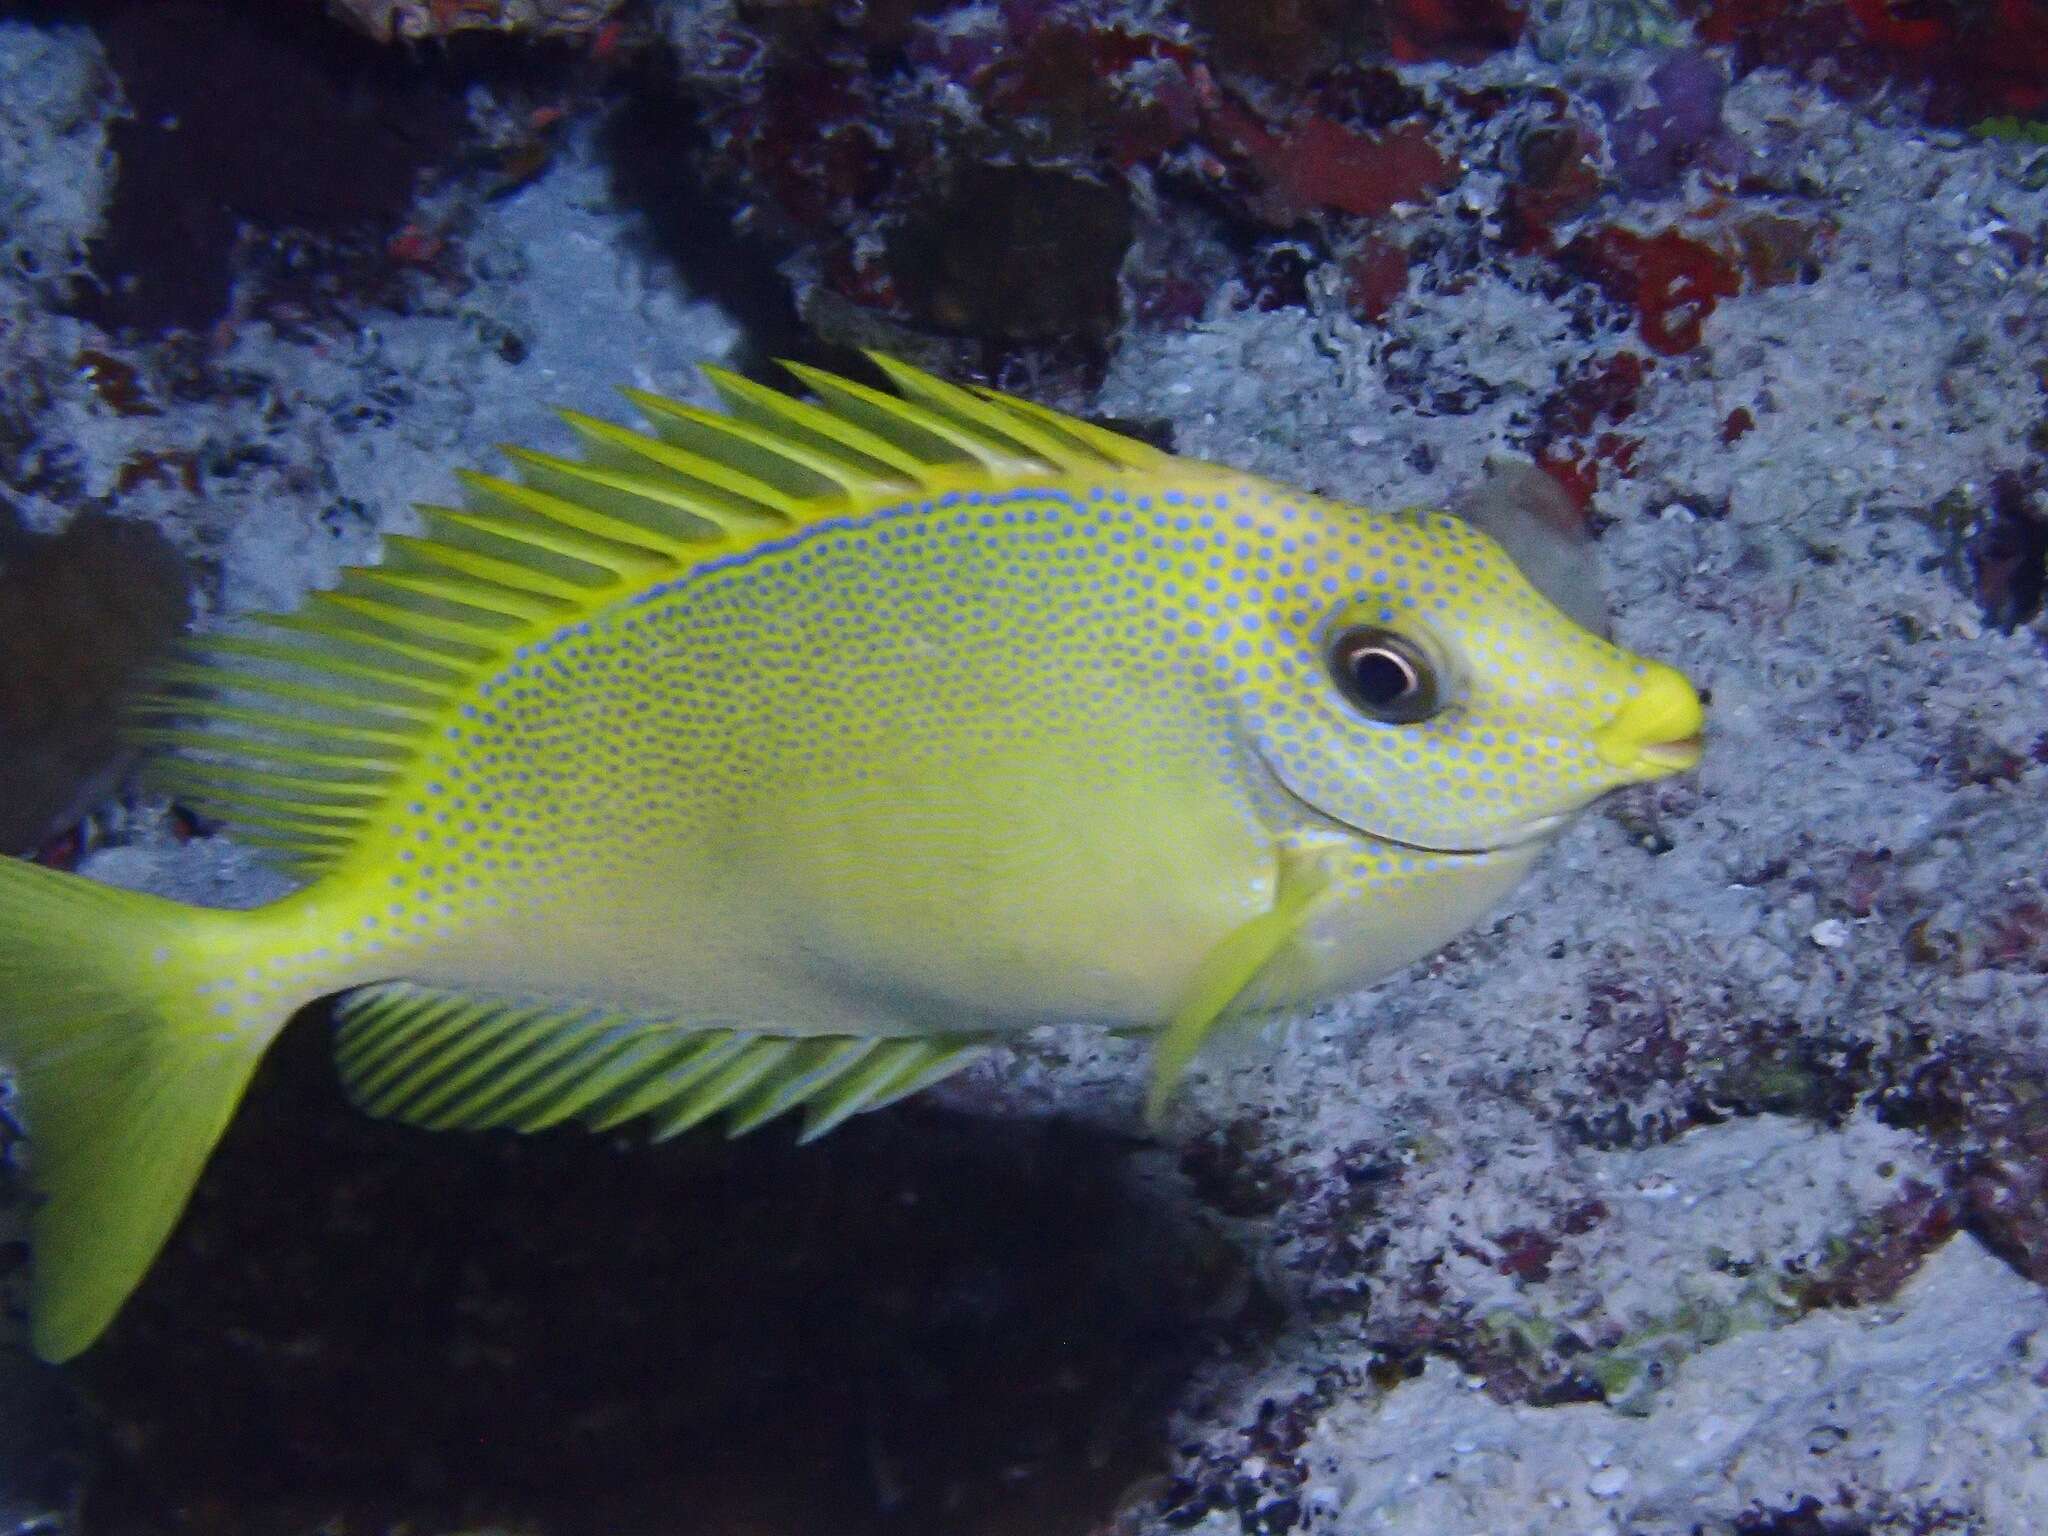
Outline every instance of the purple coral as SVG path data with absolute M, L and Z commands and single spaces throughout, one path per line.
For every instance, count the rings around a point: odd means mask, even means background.
M 1720 113 L 1729 82 L 1721 61 L 1704 52 L 1686 50 L 1672 53 L 1650 72 L 1630 105 L 1611 120 L 1610 141 L 1616 181 L 1630 194 L 1645 195 L 1667 192 L 1716 140 L 1724 136 Z

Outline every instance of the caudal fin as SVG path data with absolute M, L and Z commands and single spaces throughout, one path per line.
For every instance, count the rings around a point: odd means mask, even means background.
M 275 1027 L 257 1028 L 214 1012 L 219 1004 L 202 989 L 208 973 L 224 976 L 239 957 L 246 915 L 197 908 L 104 886 L 12 859 L 0 859 L 0 1065 L 12 1072 L 29 1137 L 30 1179 L 41 1199 L 32 1216 L 31 1324 L 34 1349 L 47 1360 L 63 1360 L 81 1351 L 100 1334 L 141 1279 L 178 1217 Z

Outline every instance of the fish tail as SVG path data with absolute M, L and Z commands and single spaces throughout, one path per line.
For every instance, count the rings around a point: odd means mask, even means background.
M 267 1018 L 242 979 L 266 940 L 262 914 L 216 911 L 109 887 L 13 859 L 0 859 L 0 1065 L 11 1070 L 29 1143 L 31 1184 L 41 1198 L 32 1215 L 31 1333 L 34 1349 L 47 1360 L 65 1360 L 93 1342 L 135 1288 L 174 1225 L 264 1050 L 293 1010 L 289 1005 Z

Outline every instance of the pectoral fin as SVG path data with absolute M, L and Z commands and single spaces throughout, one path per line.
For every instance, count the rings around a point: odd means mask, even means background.
M 1155 1126 L 1162 1119 L 1166 1103 L 1219 1023 L 1268 965 L 1301 931 L 1315 903 L 1330 882 L 1323 866 L 1284 851 L 1273 905 L 1234 930 L 1212 948 L 1199 964 L 1183 1001 L 1157 1039 L 1145 1112 L 1147 1121 Z

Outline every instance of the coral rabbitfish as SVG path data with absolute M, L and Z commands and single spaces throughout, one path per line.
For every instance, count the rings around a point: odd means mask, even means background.
M 40 1353 L 66 1358 L 99 1335 L 161 1246 L 258 1059 L 295 1008 L 338 993 L 336 1054 L 347 1091 L 366 1111 L 429 1127 L 625 1126 L 668 1136 L 717 1115 L 736 1133 L 801 1108 L 809 1136 L 937 1081 L 989 1042 L 1051 1020 L 1158 1029 L 1152 1112 L 1218 1024 L 1364 984 L 1436 948 L 1498 898 L 1571 814 L 1607 790 L 1690 766 L 1702 715 L 1688 682 L 1565 618 L 1486 535 L 1443 511 L 1372 512 L 1159 451 L 1053 410 L 876 359 L 896 393 L 804 368 L 805 400 L 711 369 L 723 414 L 635 392 L 648 433 L 573 414 L 580 457 L 512 450 L 513 478 L 463 474 L 466 499 L 296 611 L 197 642 L 140 712 L 166 788 L 276 851 L 306 878 L 293 896 L 246 913 L 194 908 L 14 862 L 0 864 L 0 1051 L 21 1091 L 35 1185 L 31 1327 Z

